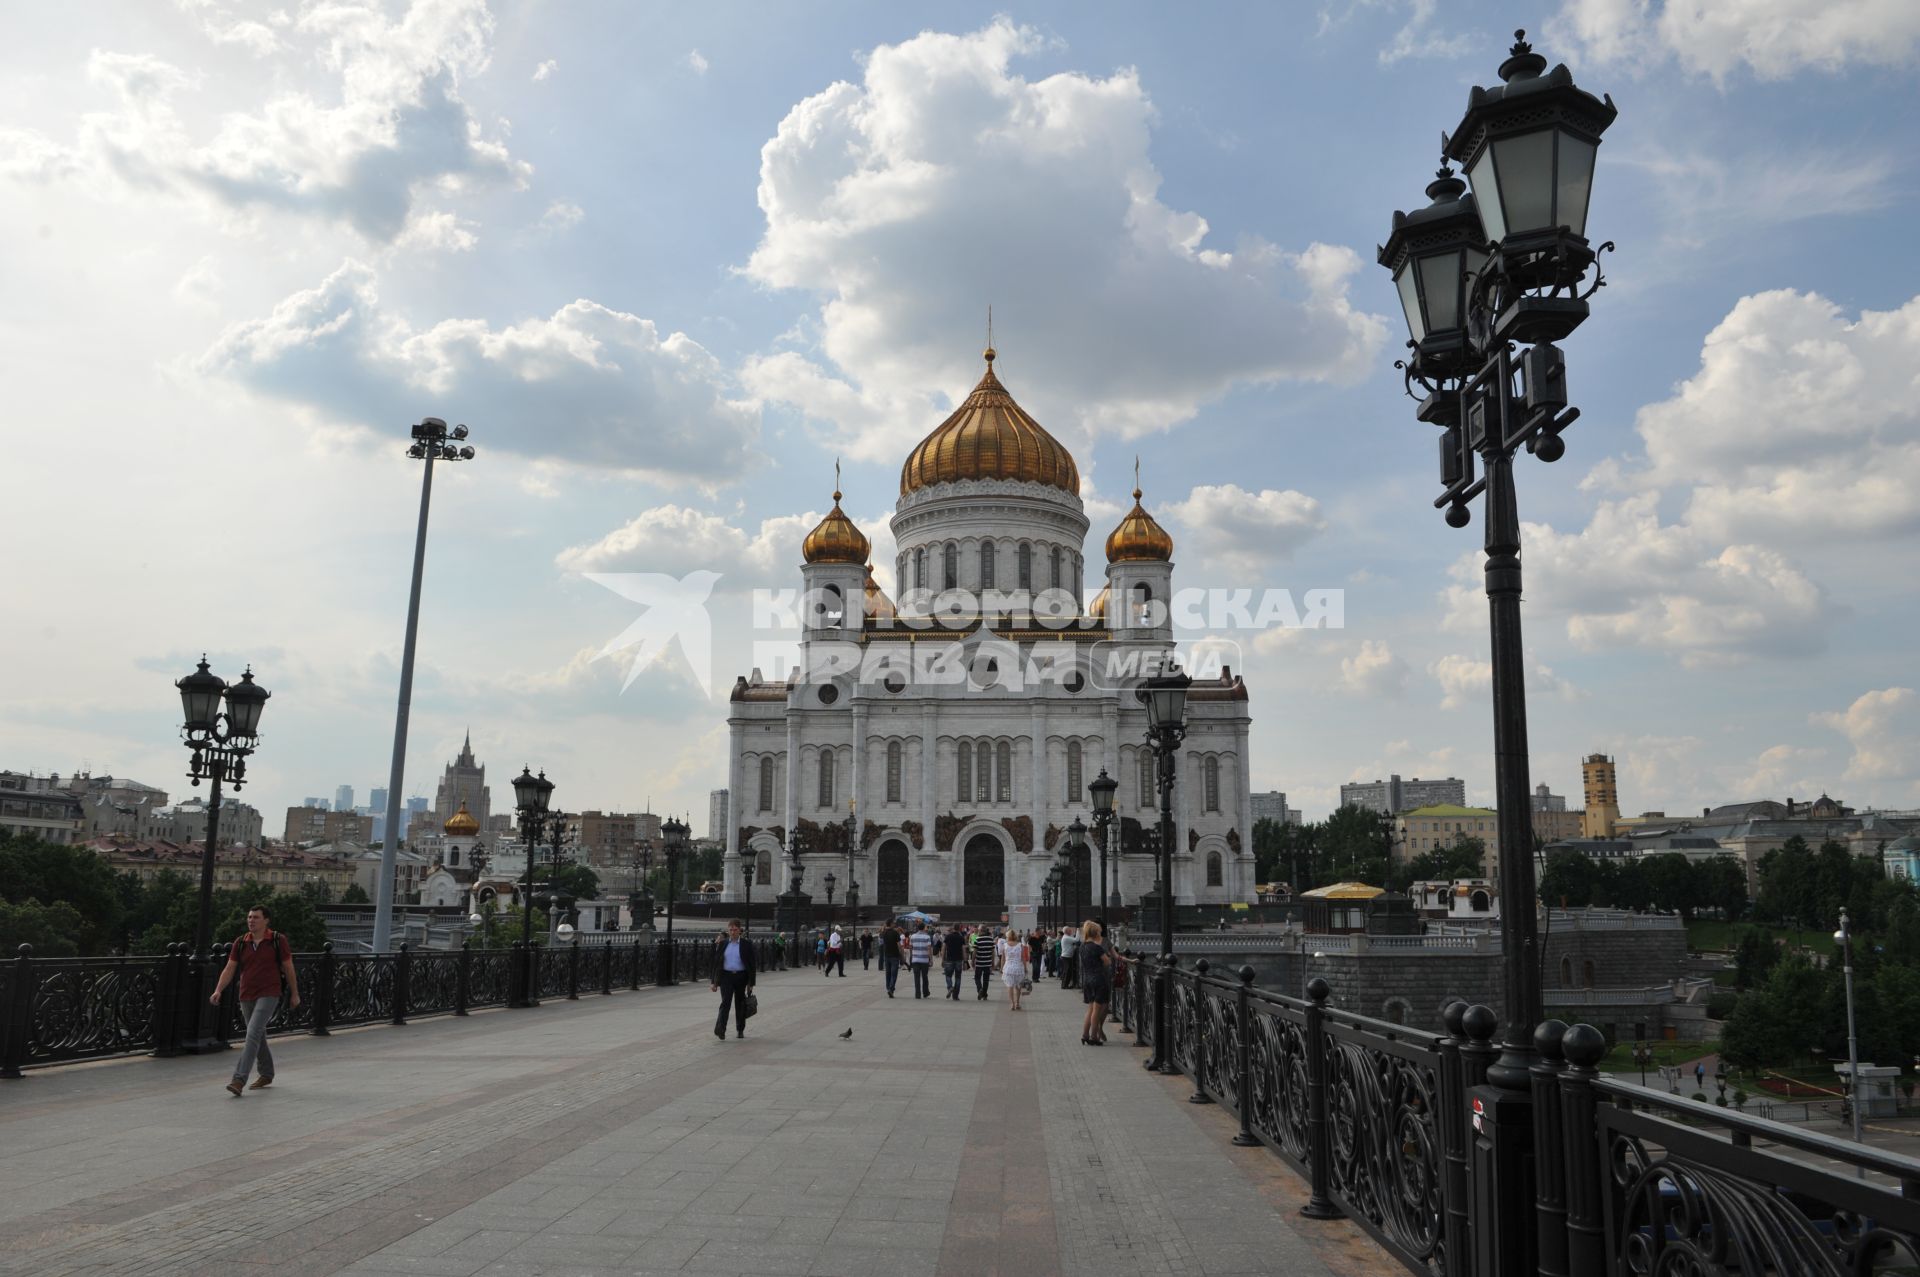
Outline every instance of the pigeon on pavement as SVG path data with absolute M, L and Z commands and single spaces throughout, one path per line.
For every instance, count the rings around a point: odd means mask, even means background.
M 851 1039 L 853 1035 L 853 1029 L 850 1027 L 838 1036 L 843 1040 Z

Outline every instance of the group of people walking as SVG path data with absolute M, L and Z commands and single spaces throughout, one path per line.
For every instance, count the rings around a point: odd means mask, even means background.
M 1100 923 L 1088 919 L 1079 929 L 1061 928 L 1058 934 L 1035 931 L 1023 935 L 1016 927 L 1002 930 L 985 923 L 970 928 L 957 922 L 940 932 L 919 919 L 903 926 L 889 923 L 876 934 L 866 931 L 858 939 L 864 965 L 879 957 L 888 998 L 895 997 L 901 968 L 910 972 L 914 999 L 930 998 L 932 966 L 938 961 L 944 977 L 944 997 L 960 1001 L 968 972 L 972 975 L 976 1000 L 988 1000 L 992 978 L 998 973 L 1011 1011 L 1023 1011 L 1023 998 L 1034 990 L 1036 978 L 1058 975 L 1064 988 L 1079 988 L 1087 1008 L 1082 1037 L 1083 1044 L 1100 1045 L 1106 1040 L 1103 1028 L 1117 983 L 1125 984 L 1125 963 L 1106 943 Z

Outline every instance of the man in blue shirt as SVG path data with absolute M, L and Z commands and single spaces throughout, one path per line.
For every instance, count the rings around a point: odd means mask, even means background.
M 722 994 L 714 1032 L 716 1037 L 725 1041 L 728 1015 L 730 1007 L 735 1015 L 736 1037 L 743 1037 L 747 1017 L 746 998 L 754 990 L 756 970 L 752 943 L 743 938 L 743 923 L 736 918 L 729 923 L 726 935 L 715 942 L 717 950 L 714 979 L 710 990 Z

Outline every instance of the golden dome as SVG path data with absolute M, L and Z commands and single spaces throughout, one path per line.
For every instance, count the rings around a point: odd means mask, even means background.
M 895 606 L 878 584 L 874 576 L 871 563 L 867 564 L 864 598 L 865 606 L 864 615 L 869 618 L 886 619 L 890 620 L 898 616 Z
M 466 802 L 463 800 L 457 812 L 444 823 L 443 832 L 450 836 L 471 836 L 479 833 L 480 825 L 476 818 L 469 812 Z
M 1170 561 L 1173 553 L 1173 542 L 1171 537 L 1141 505 L 1142 490 L 1137 486 L 1133 491 L 1134 505 L 1107 538 L 1106 552 L 1109 562 Z
M 859 565 L 867 562 L 871 548 L 870 541 L 844 513 L 839 504 L 843 494 L 837 490 L 833 493 L 834 507 L 803 541 L 803 556 L 806 563 L 846 563 Z
M 1079 474 L 1071 453 L 1018 405 L 995 376 L 992 365 L 997 353 L 990 347 L 983 353 L 989 367 L 963 403 L 915 448 L 903 466 L 900 489 L 902 496 L 929 485 L 973 479 L 1013 480 L 1043 483 L 1079 496 Z
M 1089 607 L 1088 614 L 1090 618 L 1102 621 L 1106 621 L 1111 595 L 1111 585 L 1104 585 Z

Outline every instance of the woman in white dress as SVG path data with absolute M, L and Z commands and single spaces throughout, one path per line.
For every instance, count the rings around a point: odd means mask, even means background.
M 1022 985 L 1028 977 L 1026 958 L 1026 945 L 1016 929 L 1009 928 L 996 944 L 996 962 L 1000 969 L 1009 995 L 1010 1009 L 1014 1011 L 1021 1010 Z

